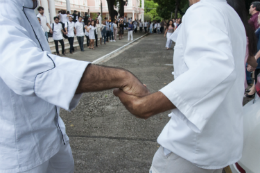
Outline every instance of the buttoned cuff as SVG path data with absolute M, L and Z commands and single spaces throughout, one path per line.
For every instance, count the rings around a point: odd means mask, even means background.
M 194 107 L 188 104 L 188 102 L 183 100 L 181 96 L 176 91 L 174 85 L 174 81 L 172 82 L 160 90 L 176 107 L 188 120 L 191 124 L 188 124 L 189 128 L 195 132 L 199 134 L 207 122 L 205 118 L 203 118 L 202 114 L 199 113 L 196 109 L 196 107 Z
M 76 107 L 80 99 L 81 94 L 75 94 L 77 88 L 84 72 L 90 62 L 79 61 L 54 55 L 48 55 L 53 61 L 55 67 L 45 72 L 41 73 L 36 76 L 35 83 L 35 87 L 34 89 L 37 96 L 50 103 L 66 110 L 71 110 Z

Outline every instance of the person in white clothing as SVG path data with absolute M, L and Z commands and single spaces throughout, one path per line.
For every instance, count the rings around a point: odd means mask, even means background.
M 93 49 L 94 51 L 94 45 L 95 37 L 94 33 L 96 28 L 95 25 L 95 21 L 93 20 L 92 19 L 91 24 L 87 29 L 87 32 L 89 32 L 90 45 L 90 49 Z
M 57 55 L 61 55 L 59 53 L 58 43 L 59 41 L 62 47 L 62 54 L 65 55 L 65 51 L 64 46 L 63 36 L 62 33 L 66 35 L 67 33 L 64 31 L 61 23 L 59 23 L 59 19 L 58 17 L 54 17 L 54 21 L 55 21 L 52 25 L 52 32 L 51 32 L 53 35 L 53 39 L 55 43 L 55 46 Z M 67 27 L 66 24 L 65 27 Z
M 157 32 L 157 34 L 161 33 L 160 30 L 161 26 L 159 21 L 156 26 Z
M 37 0 L 0 0 L 0 24 L 1 28 L 0 37 L 0 86 L 1 90 L 0 95 L 0 118 L 1 122 L 0 131 L 0 173 L 74 173 L 74 161 L 68 137 L 66 133 L 65 126 L 60 116 L 60 108 L 70 111 L 77 106 L 83 93 L 110 89 L 115 88 L 119 88 L 130 94 L 141 96 L 148 94 L 147 89 L 136 77 L 126 70 L 118 68 L 98 66 L 85 61 L 80 61 L 69 58 L 62 57 L 52 54 L 50 48 L 36 16 L 34 10 L 37 6 Z
M 152 21 L 150 24 L 150 32 L 152 35 L 153 31 L 153 27 L 154 23 Z
M 166 27 L 166 29 L 164 35 L 165 38 L 166 36 L 167 40 L 166 45 L 166 49 L 169 50 L 169 47 L 170 49 L 172 43 L 171 36 L 172 35 L 174 31 L 174 27 L 172 19 L 171 21 L 170 19 Z
M 139 22 L 139 29 L 141 33 L 143 29 L 143 24 L 141 20 Z
M 77 38 L 81 51 L 84 51 L 84 44 L 83 46 L 84 40 L 84 29 L 83 31 L 84 27 L 84 23 L 82 22 L 82 18 L 81 16 L 77 19 L 79 20 L 75 23 L 76 33 Z
M 47 18 L 44 14 L 44 8 L 40 6 L 41 7 L 37 7 L 39 8 L 37 9 L 39 13 L 37 16 L 38 17 L 41 19 L 41 25 L 44 30 L 45 34 L 45 36 L 48 42 L 48 27 L 49 29 L 50 33 L 52 29 L 51 28 L 47 20 Z
M 41 26 L 41 19 L 42 18 L 38 17 L 37 18 Z M 41 27 L 44 34 L 45 34 L 45 32 L 42 26 Z
M 144 23 L 144 27 L 145 33 L 147 33 L 147 29 L 148 23 L 146 20 Z
M 67 31 L 68 35 L 67 33 L 69 43 L 70 45 L 70 53 L 72 54 L 74 52 L 74 48 L 73 46 L 74 42 L 74 38 L 75 34 L 73 33 L 76 33 L 75 22 L 74 24 L 73 19 L 71 15 L 69 18 L 69 22 L 67 22 Z
M 114 93 L 131 113 L 138 117 L 146 119 L 156 114 L 170 110 L 173 110 L 169 115 L 170 119 L 164 128 L 157 140 L 161 146 L 154 156 L 150 171 L 150 173 L 185 173 L 189 172 L 196 173 L 221 173 L 223 168 L 240 160 L 243 148 L 243 108 L 242 104 L 244 93 L 245 67 L 244 63 L 246 52 L 247 41 L 245 28 L 239 16 L 234 9 L 227 4 L 226 0 L 190 0 L 191 7 L 186 12 L 181 24 L 173 34 L 178 33 L 176 44 L 174 50 L 174 76 L 175 80 L 157 92 L 141 97 L 130 96 L 119 90 L 114 90 Z

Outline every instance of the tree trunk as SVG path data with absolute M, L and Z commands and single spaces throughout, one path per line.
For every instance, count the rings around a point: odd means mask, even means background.
M 119 13 L 120 15 L 118 16 L 123 17 L 124 15 L 124 6 L 125 4 L 123 0 L 120 0 L 119 3 Z
M 175 9 L 175 21 L 177 19 L 178 15 L 179 1 L 180 0 L 175 0 L 176 4 Z
M 115 12 L 114 8 L 115 0 L 107 0 L 108 7 L 109 13 L 110 16 L 112 21 L 114 20 Z

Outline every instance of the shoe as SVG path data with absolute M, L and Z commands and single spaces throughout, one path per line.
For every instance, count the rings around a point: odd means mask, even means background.
M 249 98 L 254 98 L 255 96 L 255 94 L 252 95 L 246 94 L 246 97 Z

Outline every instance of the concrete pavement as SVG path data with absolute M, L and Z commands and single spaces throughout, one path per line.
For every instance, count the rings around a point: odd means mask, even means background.
M 149 171 L 153 156 L 159 146 L 156 141 L 158 136 L 167 122 L 169 121 L 168 112 L 162 113 L 147 120 L 138 119 L 131 115 L 124 107 L 117 98 L 112 95 L 112 90 L 102 92 L 90 93 L 84 94 L 77 108 L 71 112 L 61 110 L 61 116 L 65 122 L 72 149 L 75 162 L 75 173 L 117 173 L 121 172 L 126 173 L 144 173 Z M 172 65 L 173 50 L 165 50 L 165 46 L 166 40 L 162 34 L 154 34 L 145 37 L 129 46 L 125 50 L 118 54 L 108 61 L 102 64 L 104 65 L 120 67 L 126 68 L 135 74 L 141 81 L 147 85 L 151 92 L 155 92 L 173 80 L 172 73 L 173 69 Z M 116 48 L 116 44 L 122 45 L 126 40 L 114 42 L 95 50 L 87 50 L 84 52 L 77 52 L 69 57 L 81 60 L 92 61 L 102 56 L 107 52 Z

